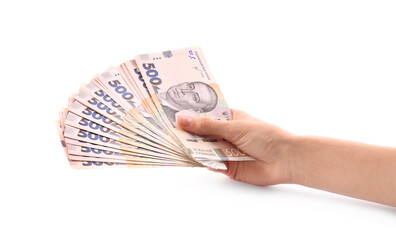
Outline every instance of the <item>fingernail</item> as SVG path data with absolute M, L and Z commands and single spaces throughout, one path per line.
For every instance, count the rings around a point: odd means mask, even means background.
M 181 116 L 177 119 L 179 119 L 179 124 L 180 124 L 185 127 L 189 127 L 192 123 L 192 118 L 188 116 Z

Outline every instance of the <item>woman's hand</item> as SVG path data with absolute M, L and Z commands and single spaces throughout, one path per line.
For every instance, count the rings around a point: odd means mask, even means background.
M 292 164 L 287 155 L 288 144 L 292 141 L 293 135 L 273 125 L 264 122 L 238 110 L 233 110 L 233 121 L 218 121 L 207 118 L 178 117 L 178 125 L 184 130 L 199 135 L 210 135 L 222 137 L 231 142 L 237 147 L 255 159 L 254 161 L 228 161 L 224 163 L 227 165 L 228 170 L 212 170 L 224 173 L 233 179 L 257 185 L 269 185 L 293 182 L 293 169 Z
M 185 117 L 177 119 L 179 126 L 185 130 L 200 135 L 216 135 L 226 139 L 255 159 L 254 161 L 231 161 L 225 162 L 228 170 L 216 171 L 224 173 L 233 179 L 259 185 L 270 185 L 284 183 L 294 183 L 314 188 L 380 203 L 396 207 L 396 148 L 377 146 L 360 143 L 328 138 L 311 136 L 296 136 L 270 124 L 261 121 L 241 111 L 233 110 L 234 120 L 229 122 L 212 120 L 207 118 L 193 118 Z

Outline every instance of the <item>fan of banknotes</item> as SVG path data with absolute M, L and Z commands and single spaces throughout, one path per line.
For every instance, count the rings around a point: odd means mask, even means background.
M 232 114 L 209 68 L 201 49 L 197 47 L 173 50 L 158 53 L 137 55 L 135 60 L 127 61 L 116 67 L 111 67 L 101 74 L 96 75 L 89 83 L 82 85 L 77 94 L 73 94 L 69 99 L 68 106 L 60 112 L 59 129 L 60 138 L 70 164 L 74 168 L 85 169 L 111 167 L 124 167 L 128 168 L 161 166 L 208 167 L 216 169 L 226 169 L 225 161 L 238 161 L 253 160 L 249 156 L 226 140 L 208 136 L 198 136 L 181 130 L 177 124 L 177 116 L 207 117 L 218 120 L 228 121 L 232 119 Z

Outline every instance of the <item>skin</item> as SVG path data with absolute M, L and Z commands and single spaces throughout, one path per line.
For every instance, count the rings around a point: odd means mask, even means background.
M 190 83 L 188 82 L 184 82 L 169 88 L 166 93 L 161 93 L 159 98 L 165 99 L 173 105 L 181 110 L 185 110 L 190 109 L 195 111 L 199 111 L 207 105 L 212 101 L 210 93 L 208 88 L 205 84 L 197 82 Z
M 217 121 L 205 118 L 178 117 L 178 125 L 185 130 L 200 135 L 210 135 L 223 137 L 255 159 L 254 161 L 233 161 L 225 162 L 228 168 L 227 170 L 211 170 L 223 173 L 235 180 L 263 186 L 287 183 L 301 185 L 396 207 L 396 148 L 377 146 L 354 142 L 314 136 L 297 136 L 278 127 L 264 122 L 241 111 L 233 110 L 233 121 Z

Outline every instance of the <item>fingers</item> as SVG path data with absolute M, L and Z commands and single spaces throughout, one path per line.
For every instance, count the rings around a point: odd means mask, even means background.
M 219 136 L 225 138 L 227 137 L 229 133 L 229 129 L 226 129 L 230 126 L 229 122 L 215 120 L 208 118 L 194 118 L 186 116 L 179 116 L 177 120 L 178 124 L 183 130 L 199 135 L 214 135 Z

